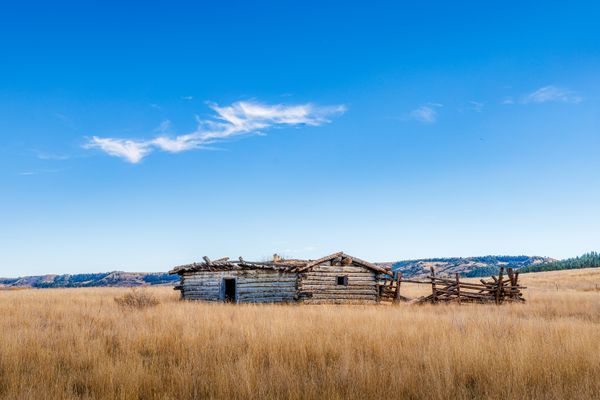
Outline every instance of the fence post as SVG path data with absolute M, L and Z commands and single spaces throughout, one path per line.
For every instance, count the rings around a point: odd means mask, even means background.
M 516 286 L 514 280 L 514 276 L 513 269 L 509 267 L 508 269 L 507 267 L 507 273 L 509 280 L 510 283 L 508 296 L 510 300 L 512 300 L 514 296 L 513 297 L 514 290 L 514 286 Z
M 398 272 L 397 278 L 396 283 L 397 281 L 395 297 L 394 299 L 394 303 L 399 302 L 400 298 L 400 290 L 402 277 L 402 273 L 400 272 Z
M 461 302 L 460 283 L 459 277 L 459 273 L 456 273 L 455 276 L 456 280 L 457 292 L 458 305 L 459 304 L 460 306 Z
M 435 271 L 433 266 L 430 267 L 431 274 L 430 279 L 431 279 L 432 291 L 432 303 L 437 303 L 437 292 L 435 280 Z
M 504 267 L 500 267 L 499 275 L 499 279 L 498 279 L 496 291 L 495 296 L 495 300 L 496 304 L 500 304 L 502 300 L 501 297 L 501 292 L 503 292 L 503 277 Z

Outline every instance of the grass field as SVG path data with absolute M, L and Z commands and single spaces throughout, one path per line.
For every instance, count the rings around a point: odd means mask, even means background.
M 143 310 L 122 308 L 113 300 L 128 290 L 107 288 L 0 291 L 0 399 L 68 399 L 72 398 L 129 399 L 195 399 L 202 398 L 255 399 L 392 399 L 465 399 L 480 398 L 503 399 L 600 399 L 600 269 L 526 274 L 521 277 L 529 301 L 526 305 L 368 306 L 227 305 L 179 302 L 178 293 L 166 287 L 146 289 L 160 300 L 160 304 Z M 417 294 L 420 289 L 406 285 L 403 289 L 409 295 Z

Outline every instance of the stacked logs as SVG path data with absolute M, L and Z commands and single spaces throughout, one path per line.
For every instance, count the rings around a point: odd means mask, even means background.
M 507 275 L 505 276 L 503 267 L 500 268 L 498 277 L 492 275 L 491 280 L 480 279 L 480 283 L 465 282 L 460 280 L 459 273 L 455 274 L 454 280 L 448 277 L 437 277 L 432 266 L 430 275 L 427 281 L 417 280 L 403 279 L 399 273 L 395 286 L 391 281 L 388 291 L 391 292 L 393 287 L 395 299 L 405 299 L 400 293 L 400 286 L 402 282 L 424 284 L 431 285 L 432 294 L 412 300 L 415 304 L 431 303 L 435 304 L 440 303 L 448 303 L 452 302 L 461 303 L 490 303 L 501 304 L 507 302 L 526 302 L 521 291 L 527 287 L 519 286 L 518 281 L 519 273 L 510 268 L 507 269 Z
M 492 276 L 491 280 L 485 280 L 481 279 L 480 283 L 462 282 L 460 280 L 459 274 L 455 274 L 455 279 L 441 278 L 435 276 L 435 270 L 431 267 L 431 274 L 429 278 L 433 294 L 417 299 L 417 303 L 425 303 L 458 302 L 491 303 L 500 304 L 507 302 L 525 301 L 521 292 L 524 287 L 518 285 L 518 272 L 515 273 L 512 268 L 508 268 L 507 273 L 507 277 L 504 276 L 504 268 L 501 266 L 498 277 Z
M 385 302 L 406 302 L 412 300 L 400 294 L 401 283 L 406 281 L 402 279 L 402 273 L 398 272 L 396 276 L 392 277 L 385 275 L 381 275 L 379 278 L 381 279 L 379 285 L 379 297 L 380 301 Z

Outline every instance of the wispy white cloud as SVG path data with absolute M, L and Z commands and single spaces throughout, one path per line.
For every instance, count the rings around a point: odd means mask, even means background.
M 150 153 L 152 145 L 151 141 L 134 140 L 114 138 L 101 138 L 94 135 L 89 142 L 84 145 L 84 147 L 89 149 L 94 148 L 100 149 L 109 155 L 122 158 L 131 163 L 139 163 L 146 155 Z
M 184 100 L 189 101 L 193 100 L 193 96 L 182 96 L 181 99 Z
M 557 102 L 577 104 L 583 100 L 582 96 L 575 92 L 567 89 L 551 85 L 545 86 L 538 89 L 533 92 L 526 95 L 521 98 L 521 103 L 525 104 L 532 103 L 536 103 Z
M 19 172 L 18 175 L 23 176 L 30 176 L 44 174 L 61 172 L 63 170 L 61 169 L 37 169 L 39 170 L 35 170 Z
M 425 123 L 432 123 L 436 122 L 437 118 L 437 112 L 436 108 L 444 106 L 442 104 L 436 103 L 428 103 L 417 108 L 413 110 L 409 113 L 409 117 L 420 122 Z
M 70 156 L 63 154 L 58 154 L 46 152 L 34 149 L 31 150 L 39 160 L 45 160 L 60 161 L 67 160 L 71 157 Z
M 299 126 L 304 125 L 317 126 L 329 123 L 331 117 L 346 112 L 346 107 L 342 105 L 330 106 L 317 106 L 313 104 L 293 105 L 268 105 L 251 101 L 240 101 L 227 106 L 221 107 L 215 104 L 208 104 L 215 113 L 212 119 L 204 120 L 197 118 L 198 124 L 197 129 L 190 133 L 173 136 L 168 134 L 171 128 L 170 121 L 164 121 L 157 130 L 161 134 L 157 137 L 146 140 L 92 137 L 83 147 L 99 149 L 112 156 L 120 157 L 131 163 L 138 163 L 154 150 L 160 150 L 172 153 L 204 148 L 208 145 L 235 137 L 261 133 L 266 129 L 287 126 Z
M 55 114 L 54 112 L 54 117 L 59 120 L 62 124 L 68 127 L 73 129 L 76 128 L 76 124 L 74 123 L 73 119 L 66 115 L 62 113 L 56 112 Z
M 484 103 L 475 101 L 469 101 L 469 105 L 468 108 L 469 110 L 474 111 L 480 113 L 482 112 L 484 107 Z

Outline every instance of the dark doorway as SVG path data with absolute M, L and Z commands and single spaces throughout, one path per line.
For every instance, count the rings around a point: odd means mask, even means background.
M 236 282 L 235 278 L 225 278 L 223 279 L 224 289 L 224 298 L 225 302 L 231 302 L 235 303 L 236 301 Z

